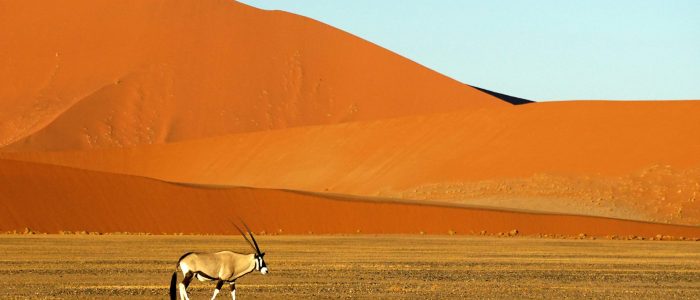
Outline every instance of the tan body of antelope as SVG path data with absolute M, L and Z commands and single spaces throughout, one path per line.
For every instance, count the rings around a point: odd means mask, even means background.
M 189 300 L 186 290 L 194 276 L 201 281 L 216 281 L 217 284 L 211 299 L 215 299 L 218 294 L 225 283 L 229 284 L 231 291 L 231 296 L 233 300 L 236 298 L 236 293 L 235 280 L 255 270 L 260 271 L 262 275 L 267 274 L 268 269 L 264 260 L 265 253 L 261 252 L 252 234 L 248 231 L 253 242 L 252 244 L 243 233 L 239 228 L 239 230 L 249 244 L 256 252 L 252 254 L 244 254 L 228 251 L 223 251 L 214 253 L 196 252 L 190 252 L 181 256 L 177 263 L 176 270 L 172 275 L 170 287 L 170 300 L 176 300 L 177 269 L 181 270 L 184 277 L 182 281 L 179 285 L 180 300 Z

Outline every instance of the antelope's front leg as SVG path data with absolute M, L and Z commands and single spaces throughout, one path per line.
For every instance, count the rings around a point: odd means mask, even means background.
M 224 281 L 220 280 L 217 283 L 217 284 L 212 297 L 211 300 L 214 300 L 220 291 L 224 283 Z
M 236 294 L 235 281 L 228 283 L 230 284 L 231 292 L 232 299 L 235 300 L 236 298 Z
M 193 273 L 192 272 L 188 272 L 184 277 L 183 281 L 180 284 L 180 299 L 183 300 L 189 300 L 189 298 L 186 292 L 186 290 L 190 283 L 193 277 Z

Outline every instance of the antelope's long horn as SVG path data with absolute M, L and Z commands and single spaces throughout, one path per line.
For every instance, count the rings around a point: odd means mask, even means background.
M 231 222 L 239 232 L 244 238 L 251 248 L 253 248 L 253 250 L 257 251 L 256 247 L 253 244 L 247 237 L 240 227 L 238 227 L 235 223 Z
M 247 225 L 246 223 L 241 220 L 241 221 L 247 230 L 255 246 L 256 250 L 258 254 L 261 254 L 261 252 L 257 243 L 251 231 Z

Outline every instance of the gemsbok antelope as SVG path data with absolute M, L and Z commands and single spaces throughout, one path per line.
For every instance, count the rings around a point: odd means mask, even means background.
M 232 300 L 236 299 L 236 292 L 235 283 L 237 279 L 255 270 L 259 271 L 264 275 L 268 273 L 268 269 L 264 260 L 265 253 L 261 251 L 253 235 L 247 225 L 243 223 L 252 241 L 247 238 L 245 234 L 239 227 L 234 225 L 256 253 L 252 254 L 242 254 L 229 251 L 223 251 L 214 253 L 196 252 L 190 252 L 181 256 L 176 266 L 176 269 L 172 276 L 170 286 L 170 300 L 176 300 L 177 269 L 179 268 L 182 272 L 184 277 L 182 281 L 179 285 L 180 300 L 189 300 L 186 290 L 194 276 L 201 281 L 218 281 L 211 299 L 215 299 L 225 282 L 230 284 Z

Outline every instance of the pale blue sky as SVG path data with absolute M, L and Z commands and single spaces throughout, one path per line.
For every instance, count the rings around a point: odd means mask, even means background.
M 355 0 L 242 0 L 246 4 L 265 9 L 278 9 L 310 17 L 352 33 L 462 82 L 515 96 L 536 100 L 583 99 L 700 99 L 700 0 L 669 1 L 629 0 L 599 0 L 577 1 L 551 0 L 525 1 L 486 0 L 480 1 Z

